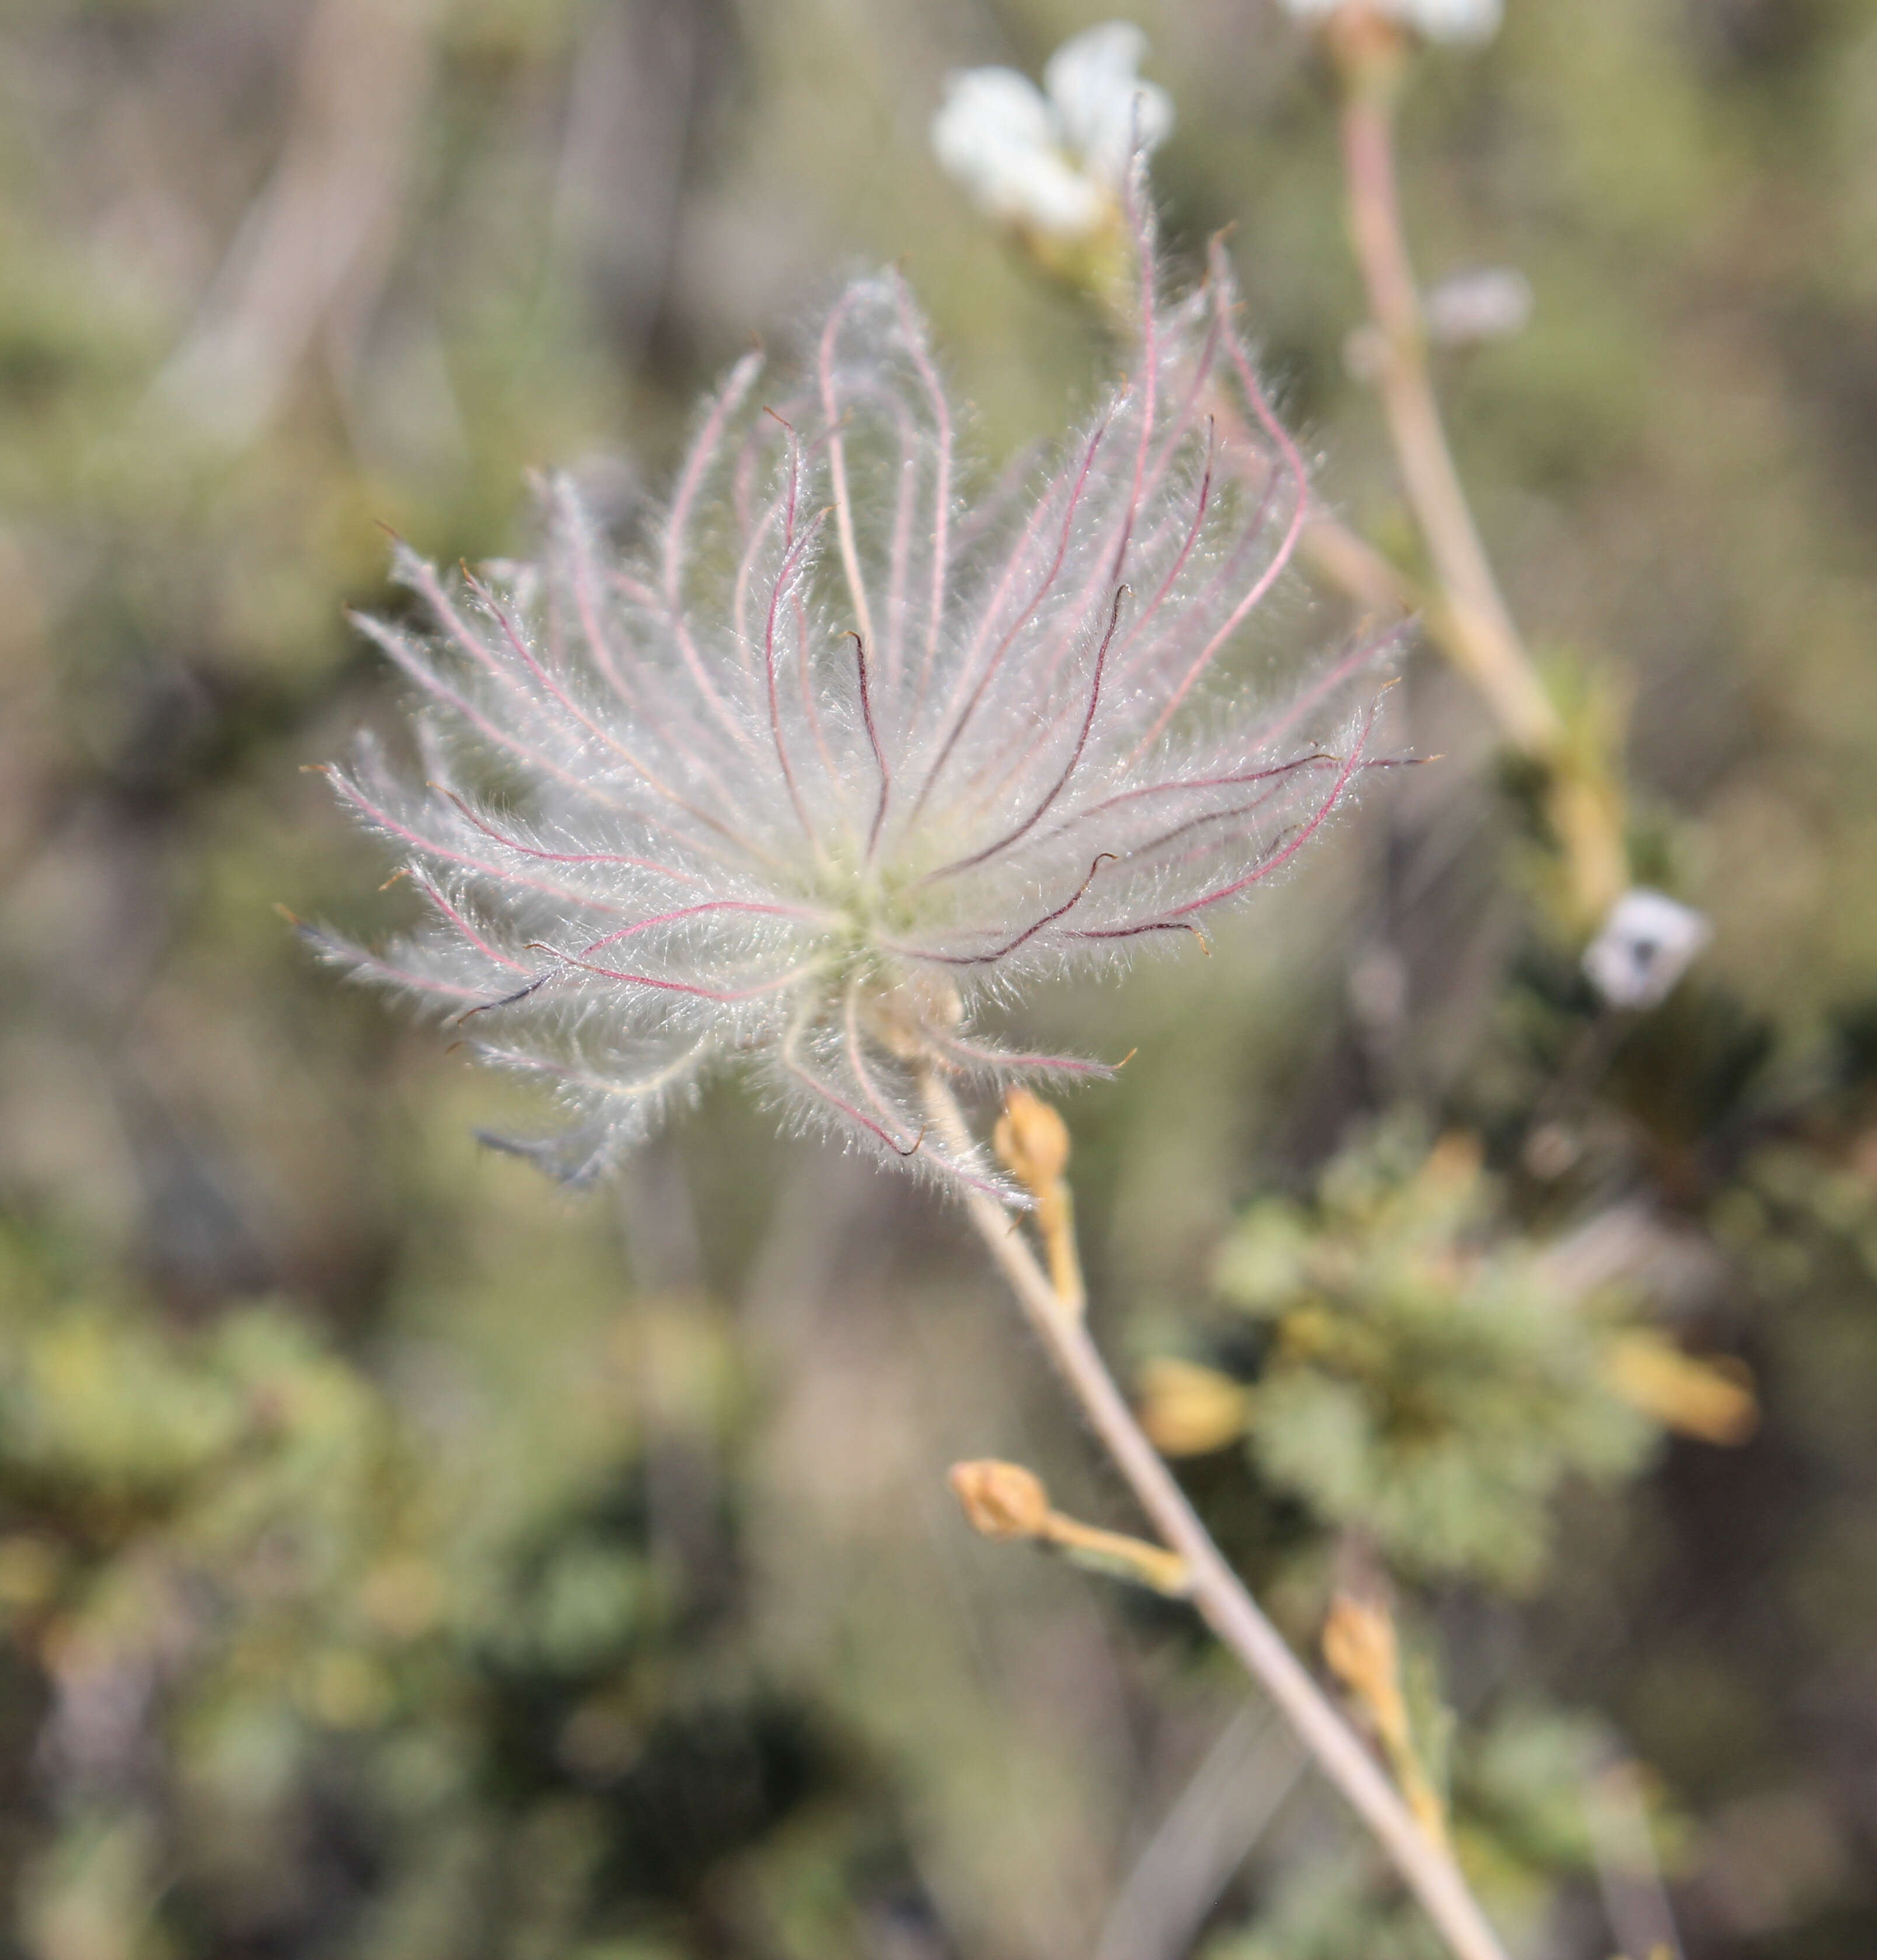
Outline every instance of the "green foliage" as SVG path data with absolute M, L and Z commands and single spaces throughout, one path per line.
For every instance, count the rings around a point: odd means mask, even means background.
M 1118 1621 L 1042 1563 L 965 1552 L 936 1494 L 946 1452 L 1061 1437 L 1042 1370 L 1026 1370 L 937 1219 L 861 1208 L 837 1168 L 708 1107 L 689 1132 L 704 1271 L 722 1298 L 752 1299 L 752 1382 L 730 1359 L 730 1332 L 695 1274 L 681 1309 L 625 1295 L 603 1208 L 552 1211 L 467 1138 L 490 1119 L 428 1032 L 310 971 L 270 908 L 360 918 L 371 854 L 298 772 L 373 718 L 390 689 L 347 632 L 346 606 L 393 604 L 380 521 L 441 559 L 524 546 L 530 466 L 593 469 L 610 520 L 663 475 L 695 390 L 756 332 L 779 343 L 843 263 L 909 254 L 951 377 L 985 410 L 963 443 L 994 466 L 1087 401 L 1100 328 L 1005 253 L 925 153 L 924 129 L 954 62 L 1008 59 L 1032 68 L 1062 35 L 1115 11 L 1011 0 L 994 9 L 448 0 L 33 0 L 0 12 L 0 1878 L 29 1960 L 837 1960 L 847 1954 L 1091 1951 L 1117 1847 L 1148 1837 L 1166 1813 L 1168 1765 L 1241 1694 L 1175 1608 Z M 1818 1061 L 1831 1012 L 1877 970 L 1877 68 L 1869 8 L 1852 0 L 1516 4 L 1489 49 L 1417 60 L 1405 107 L 1401 190 L 1421 273 L 1499 262 L 1530 277 L 1537 305 L 1518 339 L 1439 357 L 1462 476 L 1522 625 L 1597 678 L 1573 724 L 1608 739 L 1611 702 L 1630 708 L 1621 746 L 1640 876 L 1686 893 L 1713 917 L 1701 972 L 1640 1027 L 1595 1020 L 1574 947 L 1532 956 L 1515 828 L 1467 689 L 1425 650 L 1389 700 L 1386 740 L 1439 764 L 1390 775 L 1321 857 L 1213 958 L 1145 963 L 1127 987 L 1064 1003 L 1045 1045 L 1118 1057 L 1138 1047 L 1121 1081 L 1076 1100 L 1077 1207 L 1105 1340 L 1134 1301 L 1190 1299 L 1222 1235 L 1249 1271 L 1226 1352 L 1265 1346 L 1252 1478 L 1222 1452 L 1185 1466 L 1209 1519 L 1306 1642 L 1321 1613 L 1328 1549 L 1385 1512 L 1404 1573 L 1436 1582 L 1439 1617 L 1402 1608 L 1411 1659 L 1459 1630 L 1450 1779 L 1462 1847 L 1501 1903 L 1534 1901 L 1582 1858 L 1576 1722 L 1515 1709 L 1594 1705 L 1690 1813 L 1682 1866 L 1694 1938 L 1741 1960 L 1860 1960 L 1877 1949 L 1860 1739 L 1877 1615 L 1877 1014 L 1847 1017 L 1848 1077 Z M 1158 180 L 1170 250 L 1233 224 L 1249 328 L 1310 445 L 1325 501 L 1405 563 L 1417 557 L 1373 395 L 1341 358 L 1360 299 L 1322 66 L 1277 7 L 1159 10 L 1148 68 L 1179 108 Z M 1539 1241 L 1608 1206 L 1640 1210 L 1693 1267 L 1651 1308 L 1689 1348 L 1738 1350 L 1753 1366 L 1765 1419 L 1746 1446 L 1650 1454 L 1641 1419 L 1599 1399 L 1595 1346 L 1617 1303 L 1560 1303 Z M 1315 1876 L 1308 1831 L 1259 1853 L 1218 1911 L 1219 1944 L 1376 1960 L 1422 1936 L 1373 1867 Z M 313 318 L 246 301 L 239 275 L 285 166 L 320 158 L 346 109 L 336 205 L 382 194 L 380 221 Z M 239 323 L 283 364 L 270 413 L 243 438 L 215 429 L 224 379 L 180 406 L 164 377 L 206 328 Z M 682 1408 L 648 1406 L 643 1342 L 654 1320 L 704 1385 Z M 1504 1174 L 1425 1185 L 1424 1138 L 1457 1122 Z M 1376 1137 L 1303 1203 L 1331 1139 L 1392 1108 L 1421 1124 Z M 1749 1806 L 1770 1796 L 1810 1819 L 1810 1876 Z M 1399 1014 L 1350 1013 L 1357 966 L 1401 975 Z M 1477 1596 L 1560 1553 L 1529 1609 Z M 426 21 L 421 59 L 384 61 L 377 32 Z M 326 228 L 304 223 L 279 263 L 317 266 Z M 1580 1472 L 1650 1472 L 1557 1502 Z M 1424 1748 L 1440 1696 L 1408 1684 Z
M 1303 1864 L 1286 1876 L 1251 1929 L 1215 1941 L 1206 1949 L 1206 1960 L 1344 1960 L 1344 1955 L 1361 1955 L 1363 1960 L 1443 1960 L 1446 1948 L 1422 1918 L 1379 1885 L 1372 1864 L 1360 1854 L 1345 1853 Z
M 1311 1205 L 1271 1198 L 1250 1207 L 1220 1252 L 1215 1278 L 1223 1300 L 1271 1331 L 1271 1351 L 1249 1402 L 1249 1443 L 1260 1472 L 1335 1525 L 1359 1528 L 1408 1572 L 1473 1574 L 1508 1586 L 1529 1586 L 1541 1572 L 1548 1537 L 1548 1506 L 1567 1476 L 1613 1478 L 1635 1468 L 1648 1448 L 1650 1426 L 1606 1385 L 1601 1361 L 1608 1307 L 1575 1296 L 1538 1248 L 1513 1233 L 1497 1211 L 1495 1188 L 1468 1141 L 1452 1135 L 1428 1150 L 1408 1130 L 1383 1129 L 1331 1163 Z
M 1528 1703 L 1511 1703 L 1464 1730 L 1453 1769 L 1455 1829 L 1462 1865 L 1519 1951 L 1533 1939 L 1560 1883 L 1583 1876 L 1595 1869 L 1591 1770 L 1608 1745 L 1595 1720 Z M 1380 1879 L 1373 1858 L 1357 1852 L 1309 1861 L 1281 1874 L 1248 1930 L 1226 1933 L 1207 1946 L 1204 1960 L 1341 1960 L 1349 1954 L 1392 1960 L 1439 1960 L 1444 1950 L 1420 1914 Z
M 447 1442 L 292 1312 L 261 1303 L 185 1335 L 164 1330 L 141 1303 L 93 1289 L 31 1237 L 0 1240 L 0 1594 L 16 1662 L 51 1700 L 47 1757 L 62 1799 L 19 1877 L 28 1936 L 58 1946 L 75 1916 L 117 1951 L 157 1953 L 252 1928 L 367 1953 L 452 1954 L 473 1931 L 495 1951 L 583 1951 L 595 1939 L 646 1952 L 692 1952 L 697 1901 L 731 1868 L 781 1898 L 798 1891 L 803 1844 L 782 1830 L 842 1786 L 845 1753 L 808 1712 L 748 1676 L 706 1595 L 723 1580 L 673 1564 L 648 1532 L 641 1476 L 646 1443 L 622 1406 L 612 1447 L 583 1467 L 565 1467 L 550 1498 L 494 1534 L 476 1525 L 507 1446 L 499 1432 Z M 840 1951 L 846 1906 L 796 1908 L 801 1952 Z M 851 1856 L 857 1841 L 840 1813 L 805 1840 L 811 1864 Z M 338 1858 L 347 1875 L 313 1895 L 304 1890 L 301 1860 Z M 154 1779 L 140 1753 L 146 1721 L 163 1740 Z

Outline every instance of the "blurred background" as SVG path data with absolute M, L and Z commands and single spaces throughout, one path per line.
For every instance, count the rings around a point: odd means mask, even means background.
M 1029 72 L 1106 7 L 971 0 L 12 0 L 0 13 L 0 1942 L 33 1960 L 316 1956 L 1303 1960 L 1429 1950 L 1289 1743 L 1182 1612 L 968 1532 L 943 1484 L 956 1457 L 1016 1457 L 1081 1516 L 1131 1523 L 953 1213 L 722 1092 L 594 1198 L 570 1199 L 473 1135 L 539 1113 L 390 1007 L 317 968 L 273 908 L 382 931 L 405 902 L 313 774 L 399 696 L 345 610 L 392 608 L 383 526 L 444 562 L 527 549 L 530 469 L 571 466 L 622 533 L 671 466 L 696 393 L 756 334 L 781 346 L 856 266 L 903 262 L 992 460 L 1086 406 L 1118 360 L 1094 310 L 996 234 L 932 161 L 926 132 L 948 70 L 996 61 Z M 1401 130 L 1407 219 L 1424 276 L 1516 267 L 1536 298 L 1523 332 L 1442 357 L 1437 379 L 1488 544 L 1560 698 L 1620 762 L 1637 871 L 1707 912 L 1713 947 L 1657 1013 L 1613 1023 L 1548 909 L 1546 839 L 1481 708 L 1430 649 L 1410 660 L 1395 733 L 1442 763 L 1391 779 L 1218 942 L 1036 1006 L 1031 1033 L 1134 1061 L 1067 1109 L 1099 1331 L 1182 1457 L 1208 1519 L 1306 1650 L 1350 1560 L 1392 1574 L 1414 1691 L 1469 1865 L 1522 1955 L 1591 1960 L 1662 1943 L 1697 1960 L 1868 1960 L 1877 1932 L 1877 12 L 1861 0 L 1515 0 L 1497 39 L 1417 56 Z M 1267 369 L 1334 508 L 1404 565 L 1417 554 L 1373 396 L 1344 358 L 1363 304 L 1344 240 L 1331 85 L 1319 52 L 1271 0 L 1138 6 L 1179 119 L 1155 177 L 1176 264 L 1226 224 Z M 1727 1367 L 1611 1399 L 1564 1336 L 1618 1313 Z M 1423 1436 L 1451 1446 L 1444 1522 L 1383 1503 Z M 1431 1272 L 1478 1310 L 1464 1340 L 1397 1325 Z M 1355 1396 L 1357 1435 L 1277 1393 L 1315 1366 Z M 1335 637 L 1342 602 L 1301 580 L 1287 600 L 1300 636 Z M 1759 1425 L 1700 1418 L 1697 1388 L 1751 1380 Z M 1368 1344 L 1304 1344 L 1328 1297 Z

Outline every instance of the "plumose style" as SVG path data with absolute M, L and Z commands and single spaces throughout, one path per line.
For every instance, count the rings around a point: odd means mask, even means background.
M 1207 919 L 1287 865 L 1368 767 L 1372 715 L 1341 700 L 1366 649 L 1272 699 L 1250 670 L 1274 653 L 1249 628 L 1293 555 L 1309 508 L 1305 464 L 1268 404 L 1237 329 L 1228 266 L 1216 247 L 1204 284 L 1172 304 L 1154 291 L 1153 240 L 1143 224 L 1137 369 L 1041 477 L 967 501 L 958 431 L 921 322 L 897 275 L 855 282 L 829 313 L 801 371 L 778 392 L 752 353 L 708 402 L 649 546 L 622 558 L 563 480 L 549 485 L 539 560 L 448 579 L 403 549 L 396 569 L 430 615 L 428 632 L 361 622 L 422 692 L 422 786 L 368 749 L 335 779 L 346 802 L 403 853 L 430 916 L 381 953 L 317 936 L 331 957 L 453 1016 L 485 1059 L 546 1077 L 577 1120 L 566 1134 L 520 1147 L 566 1179 L 590 1179 L 715 1067 L 744 1064 L 791 1111 L 916 1169 L 1014 1195 L 994 1166 L 928 1128 L 923 1078 L 1106 1074 L 1102 1063 L 1013 1051 L 977 1032 L 982 1009 L 1040 978 L 1152 944 L 1188 944 Z

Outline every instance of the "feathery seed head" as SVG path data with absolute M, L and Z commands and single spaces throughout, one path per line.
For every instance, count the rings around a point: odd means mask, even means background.
M 593 1179 L 714 1068 L 752 1068 L 791 1111 L 918 1170 L 1017 1196 L 994 1164 L 927 1131 L 922 1087 L 934 1071 L 987 1083 L 1110 1074 L 1099 1062 L 1010 1051 L 977 1032 L 981 1009 L 1039 978 L 1155 945 L 1178 945 L 1293 859 L 1370 765 L 1370 710 L 1350 714 L 1338 699 L 1374 651 L 1360 648 L 1273 706 L 1255 707 L 1243 676 L 1248 628 L 1293 556 L 1309 505 L 1303 462 L 1268 405 L 1238 333 L 1227 265 L 1216 247 L 1207 285 L 1173 304 L 1155 292 L 1151 228 L 1143 217 L 1137 369 L 1037 482 L 967 501 L 957 429 L 921 321 L 896 275 L 863 278 L 837 300 L 799 374 L 777 381 L 747 355 L 706 406 L 651 543 L 624 558 L 601 537 L 567 481 L 549 483 L 538 560 L 449 578 L 401 548 L 396 568 L 428 617 L 425 630 L 360 622 L 421 693 L 422 786 L 367 749 L 336 781 L 343 799 L 403 855 L 428 916 L 382 953 L 314 935 L 329 957 L 447 1013 L 486 1060 L 546 1078 L 577 1120 L 568 1134 L 518 1148 L 574 1183 Z

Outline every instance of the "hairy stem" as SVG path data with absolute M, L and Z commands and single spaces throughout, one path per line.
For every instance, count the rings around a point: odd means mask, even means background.
M 1428 1839 L 1385 1774 L 1258 1605 L 1223 1556 L 1136 1420 L 1073 1303 L 1060 1297 L 1005 1209 L 989 1196 L 973 1191 L 965 1199 L 971 1219 L 1084 1417 L 1168 1547 L 1186 1563 L 1191 1599 L 1204 1619 L 1270 1696 L 1326 1774 L 1373 1834 L 1459 1960 L 1506 1960 L 1503 1950 L 1452 1860 Z M 962 1156 L 972 1148 L 968 1127 L 950 1089 L 934 1070 L 924 1079 L 931 1118 L 950 1149 Z

